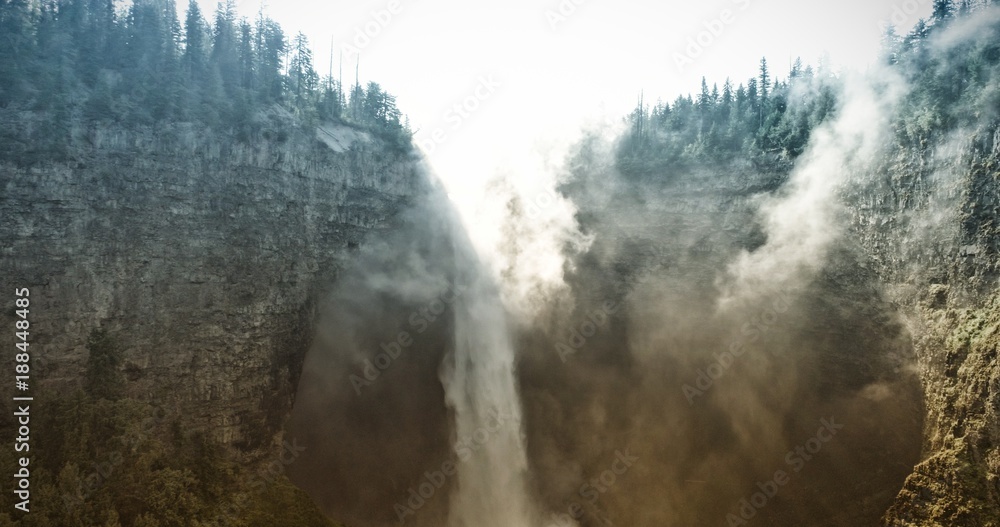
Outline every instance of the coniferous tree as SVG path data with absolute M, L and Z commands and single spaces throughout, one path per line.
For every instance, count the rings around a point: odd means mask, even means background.
M 375 85 L 366 90 L 358 84 L 350 98 L 351 112 L 344 111 L 349 102 L 340 83 L 329 77 L 321 85 L 313 63 L 312 51 L 301 33 L 290 46 L 281 27 L 261 11 L 255 23 L 236 19 L 235 0 L 220 2 L 211 25 L 206 22 L 197 2 L 191 2 L 180 21 L 175 0 L 134 0 L 118 5 L 115 0 L 0 0 L 0 111 L 10 107 L 37 112 L 37 126 L 31 126 L 28 141 L 16 130 L 2 132 L 5 153 L 29 144 L 40 149 L 65 150 L 73 140 L 68 131 L 96 121 L 140 127 L 176 119 L 235 132 L 239 141 L 255 137 L 252 128 L 268 125 L 259 115 L 271 105 L 280 104 L 304 117 L 303 125 L 315 118 L 353 122 L 401 145 L 410 138 L 394 98 Z
M 287 48 L 287 42 L 283 31 L 277 23 L 264 15 L 262 10 L 258 17 L 256 28 L 256 53 L 258 64 L 259 89 L 263 100 L 269 102 L 276 102 L 281 100 L 285 88 L 281 72 L 282 60 Z
M 883 31 L 881 46 L 880 59 L 885 64 L 893 65 L 898 63 L 898 57 L 902 40 L 896 31 L 896 28 L 892 25 L 886 25 Z
M 766 58 L 762 58 L 760 64 L 760 97 L 762 105 L 766 105 L 769 93 L 769 88 L 771 81 L 771 79 L 767 63 Z
M 291 83 L 291 87 L 296 103 L 301 105 L 305 100 L 317 87 L 319 78 L 313 66 L 312 53 L 305 35 L 301 32 L 296 35 L 292 45 L 292 55 L 289 64 L 289 71 L 288 75 Z
M 239 30 L 239 43 L 238 47 L 240 74 L 240 87 L 247 92 L 252 92 L 255 87 L 255 82 L 256 58 L 254 48 L 254 41 L 253 28 L 247 19 L 243 19 L 240 23 Z
M 356 122 L 362 122 L 363 116 L 363 105 L 365 94 L 363 87 L 359 83 L 355 83 L 351 91 L 348 105 L 349 109 L 349 117 Z
M 236 19 L 236 11 L 235 0 L 226 0 L 219 2 L 213 26 L 213 34 L 211 58 L 214 65 L 217 69 L 222 81 L 223 86 L 228 94 L 234 94 L 234 88 L 240 84 L 239 65 L 239 59 L 237 50 Z
M 164 28 L 163 60 L 156 76 L 162 94 L 154 99 L 154 118 L 161 119 L 178 115 L 182 104 L 182 95 L 184 83 L 180 58 L 181 54 L 182 28 L 178 18 L 175 0 L 162 0 L 161 9 Z
M 342 118 L 344 110 L 343 96 L 339 81 L 327 77 L 322 84 L 324 85 L 324 90 L 321 97 L 319 111 L 321 119 L 328 120 L 338 120 Z
M 758 87 L 758 82 L 756 78 L 752 78 L 748 80 L 747 87 L 747 99 L 749 112 L 748 117 L 754 120 L 754 129 L 759 125 L 759 116 L 761 109 Z
M 207 50 L 206 45 L 207 24 L 201 12 L 197 1 L 191 1 L 188 6 L 185 21 L 185 46 L 183 56 L 183 64 L 190 79 L 200 79 L 204 74 L 204 69 Z
M 789 79 L 795 79 L 799 78 L 804 75 L 803 68 L 803 64 L 801 58 L 797 57 L 794 62 L 789 74 Z
M 931 19 L 932 23 L 935 25 L 945 24 L 953 18 L 955 11 L 955 5 L 953 0 L 934 0 L 933 9 Z
M 86 4 L 83 8 L 79 34 L 76 43 L 80 51 L 80 61 L 78 65 L 79 76 L 86 82 L 94 83 L 100 70 L 106 68 L 113 67 L 112 60 L 117 45 L 115 21 L 115 13 L 113 0 L 86 0 Z

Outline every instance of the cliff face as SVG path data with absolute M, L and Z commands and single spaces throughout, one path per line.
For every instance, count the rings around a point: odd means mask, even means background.
M 292 406 L 313 328 L 315 303 L 328 292 L 355 247 L 390 228 L 395 214 L 427 185 L 416 159 L 390 151 L 363 133 L 334 126 L 246 145 L 180 126 L 139 132 L 108 128 L 74 132 L 74 147 L 57 162 L 0 164 L 1 273 L 4 290 L 31 287 L 35 394 L 49 400 L 80 387 L 87 356 L 86 336 L 101 326 L 124 346 L 129 395 L 150 401 L 222 443 L 251 454 L 273 447 Z M 804 317 L 781 319 L 782 331 L 809 353 L 794 370 L 804 388 L 790 392 L 799 403 L 786 433 L 770 445 L 780 452 L 800 439 L 811 418 L 834 410 L 854 417 L 844 459 L 853 459 L 865 444 L 867 461 L 888 469 L 861 484 L 849 478 L 825 480 L 818 464 L 814 481 L 831 491 L 822 498 L 837 506 L 872 496 L 854 516 L 831 520 L 830 525 L 869 523 L 882 516 L 885 525 L 995 525 L 1000 514 L 1000 298 L 996 290 L 1000 267 L 1000 133 L 993 129 L 969 132 L 935 151 L 900 150 L 844 186 L 850 244 L 837 251 L 805 292 L 790 311 Z M 650 272 L 678 279 L 656 294 L 676 299 L 692 313 L 666 312 L 676 328 L 698 327 L 714 306 L 703 292 L 714 290 L 719 271 L 744 250 L 754 251 L 768 240 L 759 225 L 757 198 L 785 184 L 790 165 L 777 159 L 772 167 L 743 164 L 723 170 L 705 170 L 646 188 L 643 182 L 614 180 L 605 166 L 564 189 L 580 206 L 581 224 L 599 237 L 571 282 L 582 294 L 578 320 L 607 299 L 624 299 L 639 273 Z M 616 403 L 634 379 L 670 378 L 677 422 L 728 418 L 722 405 L 691 406 L 677 394 L 712 357 L 681 358 L 637 375 L 631 357 L 607 367 L 629 333 L 613 328 L 569 361 L 552 353 L 524 358 L 528 429 L 550 431 L 540 404 L 553 382 L 575 383 L 591 364 L 614 382 L 560 403 L 568 407 Z M 736 503 L 748 486 L 673 489 L 663 475 L 681 465 L 695 475 L 704 450 L 694 436 L 689 445 L 681 441 L 640 450 L 644 459 L 664 461 L 627 495 L 675 496 L 695 519 L 718 509 L 719 496 Z M 786 363 L 763 357 L 715 387 L 709 398 L 743 392 L 754 378 Z M 791 524 L 816 513 L 790 504 L 819 502 L 806 489 L 798 497 L 765 512 Z M 564 456 L 594 473 L 605 468 L 602 447 L 584 445 Z M 710 350 L 720 349 L 732 321 L 722 320 L 720 336 L 680 335 Z M 645 406 L 623 400 L 620 407 L 655 422 L 663 415 L 663 402 Z M 553 454 L 536 445 L 573 443 L 557 431 L 533 445 L 536 462 Z M 623 445 L 632 433 L 624 424 L 621 430 L 607 429 L 605 441 Z M 630 518 L 630 503 L 605 499 L 616 518 Z M 896 401 L 873 397 L 871 387 L 888 385 L 898 392 Z M 565 500 L 554 482 L 545 498 L 557 507 Z M 766 460 L 743 468 L 752 476 L 775 465 Z M 3 324 L 13 325 L 12 312 L 3 311 Z M 901 371 L 899 356 L 917 372 Z M 828 398 L 851 402 L 830 406 Z M 607 424 L 582 423 L 587 430 Z
M 877 524 L 920 456 L 923 412 L 919 380 L 911 371 L 912 341 L 854 236 L 821 230 L 835 224 L 826 203 L 785 197 L 803 184 L 791 161 L 779 155 L 711 163 L 693 162 L 650 170 L 609 165 L 618 147 L 596 138 L 580 147 L 562 191 L 578 206 L 577 220 L 594 242 L 574 260 L 569 278 L 576 309 L 564 325 L 524 339 L 531 348 L 520 364 L 529 450 L 533 465 L 543 467 L 540 496 L 551 510 L 563 510 L 581 496 L 578 482 L 606 469 L 609 449 L 626 446 L 642 461 L 622 479 L 627 491 L 609 493 L 584 506 L 586 518 L 608 518 L 618 525 L 690 525 L 731 524 L 857 526 Z M 817 423 L 832 419 L 845 427 L 805 465 L 795 465 L 795 449 L 817 434 Z M 766 507 L 741 504 L 779 471 L 797 474 Z M 608 300 L 620 307 L 601 328 L 586 334 L 585 326 Z M 796 205 L 780 225 L 767 215 L 785 202 Z
M 997 360 L 1000 338 L 1000 308 L 997 281 L 1000 263 L 1000 131 L 989 127 L 960 134 L 949 145 L 929 153 L 902 152 L 884 167 L 884 178 L 858 187 L 853 200 L 854 229 L 894 299 L 901 306 L 914 339 L 915 362 L 923 385 L 926 413 L 922 461 L 914 469 L 883 522 L 889 526 L 936 525 L 996 526 L 1000 520 L 1000 371 Z
M 1000 519 L 1000 325 L 997 284 L 1000 255 L 1000 135 L 994 125 L 958 132 L 936 147 L 909 148 L 888 143 L 873 162 L 847 175 L 831 198 L 842 205 L 827 226 L 834 241 L 813 264 L 806 254 L 806 285 L 791 292 L 792 307 L 764 329 L 755 357 L 739 359 L 691 405 L 675 402 L 685 381 L 692 384 L 730 340 L 716 338 L 760 314 L 752 310 L 742 319 L 716 321 L 719 291 L 743 253 L 758 254 L 776 235 L 763 224 L 762 204 L 789 191 L 790 162 L 734 163 L 724 167 L 676 168 L 664 174 L 595 168 L 608 152 L 583 146 L 572 178 L 563 190 L 580 208 L 579 221 L 596 239 L 571 279 L 579 304 L 575 319 L 577 324 L 606 299 L 656 298 L 626 316 L 627 324 L 591 339 L 568 359 L 528 357 L 524 370 L 545 372 L 526 376 L 524 386 L 529 428 L 547 429 L 554 384 L 596 378 L 621 384 L 617 390 L 592 381 L 593 398 L 575 395 L 558 403 L 580 415 L 589 405 L 616 408 L 619 393 L 643 393 L 620 403 L 630 417 L 669 438 L 670 427 L 653 425 L 669 414 L 677 427 L 711 422 L 663 444 L 630 443 L 647 463 L 663 463 L 626 498 L 601 498 L 608 515 L 634 524 L 639 503 L 656 502 L 654 522 L 699 524 L 718 515 L 719 504 L 737 503 L 755 483 L 744 472 L 760 478 L 782 461 L 755 463 L 807 436 L 795 426 L 813 416 L 832 415 L 848 423 L 836 451 L 825 451 L 814 463 L 833 462 L 808 473 L 810 491 L 791 485 L 781 491 L 788 501 L 757 511 L 757 521 L 786 525 L 995 526 Z M 710 445 L 731 428 L 742 430 L 776 417 L 781 434 L 770 443 Z M 712 480 L 711 459 L 728 455 L 727 486 L 693 486 L 685 482 Z M 601 470 L 600 457 L 580 447 L 561 462 L 580 462 L 586 473 Z M 623 444 L 637 436 L 626 426 L 603 425 L 604 443 Z M 778 282 L 799 271 L 791 265 L 775 265 L 761 283 Z M 555 432 L 534 444 L 574 444 L 574 435 Z M 574 489 L 545 496 L 554 504 L 563 503 Z M 771 393 L 773 398 L 753 407 L 758 393 Z M 535 460 L 557 456 L 536 447 Z M 754 407 L 752 418 L 731 409 Z M 639 400 L 656 399 L 648 410 Z M 564 380 L 557 372 L 573 367 Z
M 415 160 L 406 154 L 394 153 L 362 132 L 326 125 L 313 136 L 293 126 L 283 137 L 246 144 L 180 126 L 138 132 L 109 127 L 73 132 L 74 145 L 60 161 L 21 166 L 9 161 L 0 165 L 0 221 L 4 226 L 0 267 L 4 289 L 31 287 L 35 393 L 43 400 L 79 388 L 87 357 L 86 340 L 91 331 L 102 326 L 124 347 L 129 395 L 149 401 L 182 418 L 187 427 L 248 452 L 271 448 L 291 407 L 312 331 L 312 305 L 337 277 L 342 264 L 368 235 L 387 228 L 387 220 L 424 184 Z

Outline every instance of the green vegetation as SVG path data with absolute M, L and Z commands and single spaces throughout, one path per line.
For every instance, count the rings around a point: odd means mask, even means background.
M 835 91 L 834 76 L 823 66 L 816 72 L 797 61 L 787 81 L 773 80 L 766 59 L 761 59 L 760 76 L 736 87 L 727 78 L 721 90 L 716 83 L 710 90 L 707 80 L 703 79 L 701 91 L 695 100 L 690 96 L 680 96 L 672 104 L 660 103 L 649 109 L 643 101 L 629 117 L 630 126 L 619 151 L 619 164 L 626 172 L 641 171 L 659 171 L 670 167 L 730 161 L 739 157 L 756 159 L 771 154 L 789 158 L 801 154 L 813 129 L 830 115 L 835 105 Z
M 0 162 L 64 161 L 67 152 L 92 150 L 95 129 L 137 138 L 145 134 L 169 143 L 182 133 L 213 138 L 217 144 L 275 142 L 314 137 L 316 124 L 335 123 L 368 132 L 380 140 L 380 148 L 397 155 L 410 150 L 410 131 L 393 98 L 374 82 L 345 89 L 337 79 L 317 74 L 310 45 L 302 33 L 291 37 L 262 11 L 253 19 L 237 17 L 234 0 L 224 0 L 209 21 L 194 1 L 181 17 L 173 0 L 0 0 Z M 234 449 L 226 449 L 204 431 L 190 431 L 191 416 L 175 415 L 128 397 L 121 343 L 106 330 L 94 330 L 87 341 L 88 356 L 80 390 L 50 391 L 32 404 L 31 514 L 15 514 L 10 491 L 0 497 L 0 526 L 42 527 L 297 526 L 336 526 L 283 475 L 287 464 L 296 462 L 284 451 L 267 452 L 271 437 L 261 438 L 256 459 L 234 458 Z M 0 433 L 11 439 L 17 435 L 12 409 L 0 416 Z M 0 470 L 15 473 L 17 460 L 12 447 L 0 452 Z
M 843 89 L 842 80 L 823 62 L 815 69 L 796 60 L 784 81 L 776 76 L 765 59 L 760 60 L 759 75 L 735 87 L 728 78 L 720 88 L 704 79 L 698 97 L 680 96 L 672 104 L 660 103 L 650 108 L 643 100 L 628 118 L 630 127 L 618 149 L 618 166 L 627 175 L 665 174 L 685 167 L 723 165 L 741 158 L 769 168 L 787 166 L 802 154 L 814 129 L 836 113 Z M 976 127 L 985 124 L 991 130 L 997 128 L 1000 91 L 997 75 L 1000 71 L 1000 24 L 994 22 L 978 31 L 984 38 L 968 39 L 962 45 L 937 46 L 934 39 L 963 17 L 970 19 L 992 2 L 935 0 L 932 19 L 919 22 L 907 35 L 900 37 L 892 26 L 886 28 L 881 61 L 888 71 L 899 75 L 911 87 L 897 113 L 895 127 L 900 146 L 922 148 L 960 127 Z M 888 74 L 884 82 L 893 82 Z
M 124 6 L 113 0 L 1 0 L 0 11 L 0 110 L 35 113 L 40 121 L 24 138 L 25 130 L 7 130 L 0 135 L 2 142 L 23 141 L 35 149 L 45 147 L 56 151 L 70 141 L 75 129 L 99 124 L 118 124 L 132 128 L 170 122 L 194 123 L 248 142 L 271 138 L 269 116 L 275 107 L 289 111 L 306 127 L 321 121 L 339 122 L 369 131 L 402 150 L 409 146 L 410 133 L 393 99 L 377 83 L 353 87 L 348 98 L 337 79 L 317 75 L 308 41 L 301 33 L 289 39 L 280 26 L 261 11 L 254 21 L 237 17 L 234 0 L 221 1 L 210 24 L 193 1 L 180 22 L 174 0 L 135 0 Z
M 184 417 L 146 403 L 123 397 L 125 382 L 121 372 L 121 346 L 107 330 L 94 330 L 88 341 L 89 352 L 85 391 L 36 403 L 32 407 L 32 424 L 31 463 L 31 512 L 12 514 L 14 495 L 6 492 L 0 499 L 0 527 L 118 527 L 215 527 L 296 526 L 338 527 L 323 516 L 307 496 L 283 476 L 287 466 L 296 462 L 299 454 L 294 444 L 261 460 L 241 463 L 227 457 L 228 451 L 201 433 L 184 430 Z M 20 455 L 9 449 L 0 452 L 0 470 L 15 474 Z M 14 438 L 16 423 L 9 417 L 0 424 L 0 433 Z
M 169 416 L 161 409 L 129 399 L 115 401 L 96 399 L 81 393 L 33 408 L 39 420 L 35 426 L 39 431 L 32 444 L 31 483 L 31 513 L 0 513 L 0 526 L 39 527 L 115 527 L 119 526 L 170 527 L 337 526 L 320 513 L 314 504 L 278 470 L 270 469 L 268 465 L 294 463 L 294 456 L 284 453 L 257 464 L 261 467 L 254 470 L 227 458 L 224 450 L 201 435 L 185 433 L 179 416 Z M 0 453 L 0 469 L 14 474 L 17 462 L 11 448 Z M 4 511 L 13 511 L 12 494 L 7 493 L 0 499 Z M 6 427 L 5 435 L 12 437 L 13 431 Z

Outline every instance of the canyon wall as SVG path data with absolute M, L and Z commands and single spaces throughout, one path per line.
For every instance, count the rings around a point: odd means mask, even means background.
M 952 140 L 935 149 L 916 151 L 901 150 L 880 168 L 881 178 L 856 183 L 849 194 L 853 228 L 890 295 L 904 313 L 909 332 L 914 336 L 915 367 L 921 379 L 926 409 L 923 454 L 885 518 L 885 525 L 896 527 L 934 525 L 996 526 L 1000 520 L 1000 367 L 996 357 L 1000 344 L 1000 309 L 997 280 L 1000 275 L 1000 128 L 986 126 L 956 133 Z
M 148 401 L 179 417 L 189 431 L 201 430 L 218 441 L 246 452 L 261 452 L 275 445 L 292 404 L 313 329 L 314 304 L 329 290 L 347 259 L 369 236 L 390 228 L 395 213 L 426 184 L 419 161 L 408 152 L 394 151 L 366 133 L 342 126 L 324 125 L 311 134 L 287 115 L 277 114 L 279 131 L 253 141 L 239 142 L 221 134 L 179 125 L 138 130 L 106 125 L 71 131 L 70 147 L 50 161 L 30 162 L 31 151 L 6 157 L 0 165 L 0 223 L 4 224 L 0 261 L 3 289 L 31 288 L 31 337 L 35 363 L 34 392 L 41 401 L 57 398 L 81 388 L 87 357 L 86 341 L 91 331 L 102 327 L 123 347 L 128 396 Z M 9 123 L 30 129 L 31 118 Z M 13 312 L 4 312 L 4 324 L 13 325 Z

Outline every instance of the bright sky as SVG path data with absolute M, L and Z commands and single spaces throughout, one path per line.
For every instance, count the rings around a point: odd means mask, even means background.
M 834 67 L 865 69 L 877 53 L 883 22 L 891 20 L 906 33 L 919 17 L 929 16 L 933 0 L 844 0 L 840 1 L 754 0 L 657 1 L 653 0 L 506 0 L 485 3 L 460 0 L 270 0 L 265 11 L 282 25 L 289 37 L 304 31 L 314 48 L 315 64 L 321 75 L 327 74 L 333 41 L 334 73 L 343 52 L 345 85 L 354 83 L 355 49 L 360 51 L 360 81 L 375 80 L 396 97 L 400 109 L 409 117 L 417 139 L 475 236 L 485 245 L 500 243 L 503 205 L 487 182 L 502 170 L 520 194 L 530 200 L 554 188 L 555 171 L 543 164 L 559 157 L 559 148 L 576 138 L 582 120 L 600 118 L 616 122 L 634 108 L 641 90 L 649 104 L 699 90 L 702 75 L 721 85 L 728 75 L 738 84 L 757 74 L 760 57 L 767 56 L 773 77 L 785 78 L 795 56 L 813 65 L 827 52 Z M 261 0 L 237 0 L 240 13 L 253 18 L 261 7 Z M 215 10 L 215 0 L 199 0 L 208 18 Z M 550 220 L 556 222 L 572 212 L 552 210 Z M 186 9 L 188 0 L 178 0 L 179 8 Z
M 324 75 L 329 67 L 331 40 L 335 42 L 335 63 L 344 45 L 361 49 L 361 81 L 375 80 L 397 96 L 401 109 L 410 116 L 415 129 L 445 124 L 444 112 L 474 91 L 480 75 L 491 75 L 502 84 L 495 97 L 536 99 L 530 108 L 571 109 L 578 115 L 605 104 L 608 111 L 624 114 L 632 108 L 641 89 L 651 101 L 697 90 L 702 74 L 721 83 L 728 74 L 741 81 L 755 73 L 760 56 L 767 56 L 776 75 L 785 76 L 790 60 L 797 56 L 814 64 L 825 50 L 836 64 L 863 68 L 872 58 L 880 37 L 879 24 L 899 9 L 901 26 L 907 27 L 930 12 L 931 0 L 860 0 L 810 2 L 799 0 L 711 0 L 702 2 L 633 0 L 510 0 L 478 4 L 464 0 L 270 0 L 265 11 L 281 23 L 290 37 L 300 30 L 308 36 L 315 49 L 317 68 Z M 253 17 L 261 6 L 261 0 L 237 0 L 240 12 Z M 344 80 L 353 81 L 355 56 L 345 53 Z M 199 0 L 207 17 L 216 9 L 214 0 Z M 691 61 L 682 68 L 676 63 L 679 55 Z M 549 118 L 545 114 L 534 117 L 540 121 Z M 557 21 L 549 13 L 560 13 Z
M 730 75 L 738 83 L 756 74 L 760 57 L 767 56 L 775 76 L 784 77 L 794 56 L 814 64 L 825 51 L 836 65 L 863 69 L 877 51 L 881 22 L 894 18 L 905 29 L 930 12 L 932 0 L 846 0 L 842 1 L 762 0 L 655 1 L 651 0 L 509 0 L 486 3 L 452 0 L 270 0 L 265 11 L 281 23 L 290 37 L 302 30 L 313 44 L 317 70 L 327 74 L 332 43 L 336 73 L 342 50 L 349 46 L 361 51 L 360 80 L 376 80 L 393 95 L 425 145 L 433 144 L 437 156 L 470 140 L 478 133 L 505 128 L 500 122 L 521 124 L 521 132 L 562 133 L 584 116 L 627 114 L 634 106 L 641 90 L 649 103 L 698 90 L 702 75 L 721 84 Z M 482 100 L 474 112 L 447 113 L 473 95 L 483 80 L 500 85 L 492 91 L 479 89 Z M 343 54 L 345 84 L 352 84 L 357 56 L 349 51 Z M 262 0 L 237 0 L 240 13 L 253 17 L 261 7 Z M 198 0 L 208 18 L 215 10 L 215 0 Z M 442 140 L 433 140 L 434 130 L 446 132 Z M 181 11 L 187 8 L 187 0 L 178 0 Z

